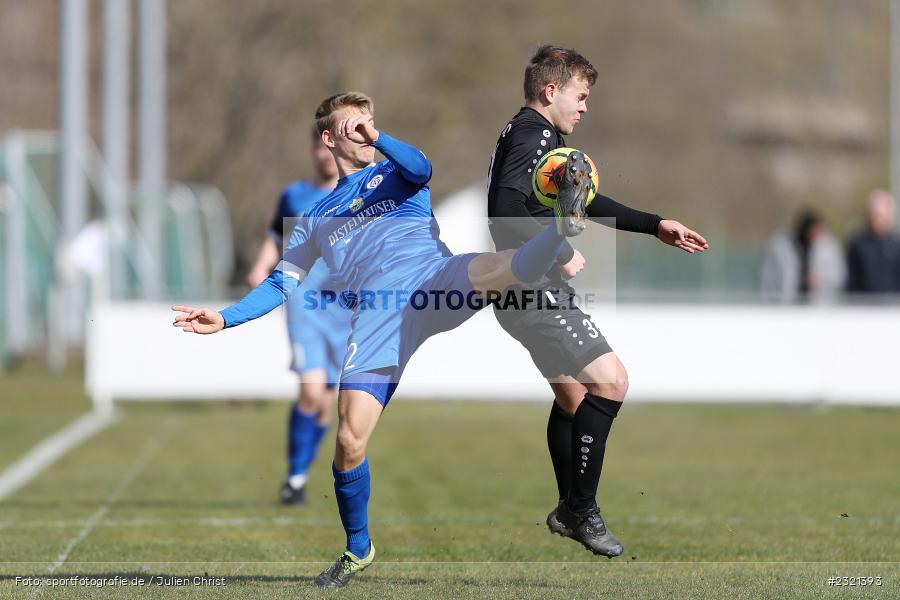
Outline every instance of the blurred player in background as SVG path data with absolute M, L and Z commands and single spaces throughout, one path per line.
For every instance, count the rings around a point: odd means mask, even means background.
M 372 486 L 366 448 L 382 413 L 395 390 L 406 365 L 418 347 L 432 335 L 455 328 L 484 306 L 483 297 L 518 283 L 536 281 L 552 267 L 565 239 L 551 222 L 517 250 L 453 255 L 440 239 L 430 200 L 431 164 L 421 151 L 374 128 L 372 100 L 360 93 L 350 92 L 325 99 L 316 111 L 317 124 L 323 140 L 335 156 L 341 177 L 334 191 L 308 211 L 309 218 L 296 227 L 279 265 L 264 281 L 239 302 L 220 312 L 207 308 L 176 306 L 175 326 L 189 332 L 208 334 L 258 318 L 283 303 L 303 280 L 310 268 L 321 256 L 347 290 L 359 290 L 361 298 L 355 308 L 339 392 L 338 427 L 333 470 L 338 508 L 346 536 L 346 548 L 338 560 L 314 579 L 319 587 L 341 587 L 374 561 L 375 551 L 368 530 L 368 502 Z M 583 155 L 569 158 L 567 174 L 559 189 L 559 206 L 569 206 L 587 195 L 591 171 Z M 567 210 L 560 210 L 560 223 L 574 218 Z M 374 162 L 376 148 L 388 159 Z M 454 295 L 462 302 L 452 309 Z M 425 303 L 416 305 L 415 296 Z M 406 300 L 398 303 L 400 292 Z
M 595 499 L 609 431 L 627 392 L 628 382 L 625 368 L 588 315 L 568 301 L 576 292 L 566 283 L 584 267 L 585 258 L 567 242 L 562 249 L 555 268 L 531 288 L 542 294 L 551 294 L 565 310 L 544 310 L 532 305 L 522 309 L 501 310 L 495 305 L 495 314 L 502 327 L 529 350 L 534 363 L 550 384 L 555 396 L 547 427 L 547 440 L 558 488 L 558 504 L 546 518 L 550 531 L 576 540 L 595 553 L 610 557 L 622 554 L 623 546 L 606 528 Z M 562 136 L 571 134 L 587 109 L 587 99 L 598 73 L 588 60 L 573 50 L 547 45 L 538 49 L 526 68 L 524 79 L 525 104 L 502 131 L 492 157 L 488 175 L 488 211 L 491 233 L 498 250 L 517 248 L 542 228 L 542 221 L 551 218 L 553 212 L 537 200 L 532 192 L 533 170 L 543 154 L 566 144 Z M 648 234 L 691 254 L 709 248 L 703 237 L 679 223 L 621 205 L 609 197 L 598 194 L 585 210 L 590 218 L 615 218 L 615 229 Z
M 298 374 L 300 380 L 298 401 L 291 408 L 288 431 L 288 473 L 280 492 L 282 504 L 305 504 L 307 473 L 330 422 L 331 407 L 336 397 L 336 389 L 349 332 L 351 311 L 333 303 L 324 310 L 311 311 L 304 308 L 302 291 L 292 296 L 287 306 L 287 323 L 292 355 L 290 368 Z M 311 144 L 311 154 L 315 170 L 313 179 L 293 182 L 284 189 L 253 266 L 247 276 L 246 283 L 252 289 L 259 285 L 277 264 L 282 252 L 284 240 L 289 238 L 298 221 L 309 209 L 333 190 L 338 178 L 337 164 L 313 126 Z M 302 284 L 303 290 L 334 290 L 335 286 L 324 263 L 318 260 Z

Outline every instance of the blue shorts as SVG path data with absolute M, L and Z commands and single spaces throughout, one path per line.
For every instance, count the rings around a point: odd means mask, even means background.
M 304 306 L 304 294 L 299 290 L 289 297 L 287 305 L 287 321 L 292 357 L 290 369 L 299 374 L 318 369 L 325 369 L 328 387 L 333 388 L 339 383 L 343 360 L 347 350 L 347 342 L 350 326 L 351 311 L 337 304 L 333 304 L 324 309 L 316 308 L 311 310 Z
M 472 288 L 468 276 L 468 265 L 479 253 L 471 253 L 452 256 L 442 256 L 419 265 L 415 272 L 392 280 L 388 278 L 378 284 L 385 297 L 371 295 L 368 304 L 362 295 L 353 319 L 341 381 L 340 389 L 355 389 L 370 392 L 384 407 L 388 403 L 410 358 L 423 342 L 435 334 L 454 329 L 475 314 L 484 304 Z

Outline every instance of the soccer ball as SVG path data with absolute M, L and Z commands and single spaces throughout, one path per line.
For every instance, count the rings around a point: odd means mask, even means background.
M 535 196 L 545 206 L 552 208 L 558 192 L 558 185 L 569 154 L 577 150 L 572 148 L 562 147 L 548 152 L 540 158 L 533 169 L 532 178 L 532 185 Z M 591 175 L 592 185 L 585 206 L 593 200 L 599 187 L 599 174 L 594 162 L 585 154 L 587 160 L 591 167 Z

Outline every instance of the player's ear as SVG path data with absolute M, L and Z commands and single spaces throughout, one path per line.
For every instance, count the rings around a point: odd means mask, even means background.
M 543 92 L 545 103 L 550 104 L 554 103 L 556 93 L 559 91 L 559 86 L 556 84 L 551 82 L 544 86 Z
M 321 138 L 326 147 L 331 148 L 335 148 L 335 143 L 330 130 L 326 129 L 321 133 Z

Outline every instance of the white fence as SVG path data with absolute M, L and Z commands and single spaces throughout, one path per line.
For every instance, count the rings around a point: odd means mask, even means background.
M 672 306 L 630 304 L 593 310 L 594 319 L 629 370 L 631 401 L 778 402 L 813 402 L 878 405 L 900 405 L 900 311 L 891 308 L 855 307 Z M 185 399 L 290 398 L 296 393 L 296 378 L 288 371 L 289 353 L 283 315 L 279 310 L 257 321 L 210 337 L 184 333 L 170 325 L 174 317 L 168 306 L 143 303 L 116 303 L 97 307 L 88 325 L 87 387 L 97 403 L 105 404 L 114 399 Z M 428 398 L 549 400 L 550 391 L 531 363 L 526 351 L 500 328 L 488 308 L 456 330 L 431 338 L 414 357 L 398 389 L 397 397 Z M 223 302 L 207 304 L 221 308 Z
M 148 230 L 138 224 L 139 209 L 153 204 L 136 184 L 116 185 L 112 173 L 91 138 L 79 140 L 76 165 L 89 186 L 84 219 L 69 236 L 63 229 L 56 177 L 61 148 L 60 135 L 54 131 L 13 131 L 0 138 L 0 371 L 7 357 L 33 353 L 46 347 L 49 365 L 57 370 L 64 365 L 67 346 L 81 346 L 88 279 L 94 295 L 121 298 L 179 295 L 223 295 L 233 268 L 234 258 L 230 216 L 226 200 L 217 188 L 200 184 L 173 183 L 159 194 L 160 228 L 152 233 L 165 243 L 160 252 L 153 252 L 148 244 Z

